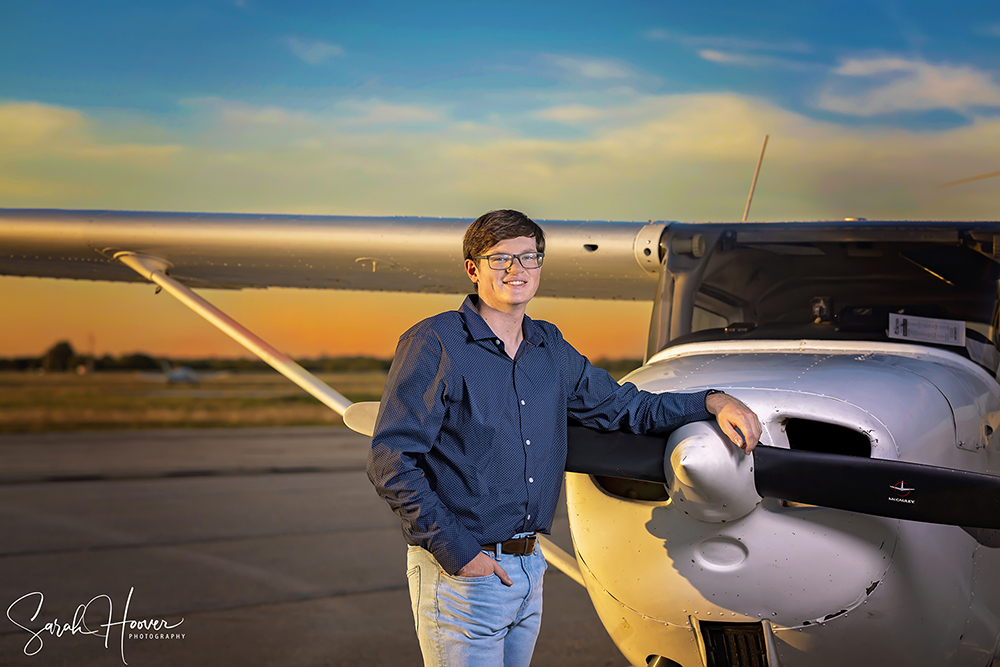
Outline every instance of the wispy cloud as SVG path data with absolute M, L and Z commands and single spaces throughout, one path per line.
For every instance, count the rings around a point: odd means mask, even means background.
M 183 155 L 182 145 L 151 142 L 113 140 L 102 137 L 96 124 L 78 111 L 55 106 L 35 103 L 10 103 L 0 105 L 0 201 L 27 200 L 42 206 L 55 206 L 90 200 L 96 196 L 106 196 L 120 188 L 124 174 L 135 176 L 168 172 L 175 160 Z
M 815 70 L 820 67 L 816 64 L 763 55 L 733 53 L 707 49 L 698 50 L 698 56 L 705 60 L 719 64 L 757 69 L 782 69 L 792 71 L 802 71 Z
M 642 34 L 645 39 L 653 41 L 669 41 L 695 50 L 700 59 L 722 65 L 758 69 L 778 69 L 792 71 L 804 71 L 817 69 L 819 65 L 794 58 L 794 56 L 808 54 L 813 51 L 807 42 L 783 40 L 779 41 L 755 40 L 723 36 L 690 35 L 664 29 L 651 29 Z M 780 57 L 770 54 L 781 54 Z
M 270 138 L 280 140 L 287 133 L 294 133 L 318 135 L 337 131 L 348 126 L 355 127 L 372 126 L 376 131 L 386 126 L 407 127 L 416 124 L 436 123 L 447 118 L 447 111 L 441 107 L 432 107 L 415 104 L 395 104 L 375 98 L 366 100 L 350 99 L 339 101 L 323 112 L 291 110 L 277 106 L 257 106 L 215 98 L 202 98 L 185 101 L 187 106 L 218 116 L 228 128 L 252 133 L 266 127 Z
M 344 54 L 344 49 L 337 45 L 315 40 L 305 40 L 294 37 L 290 37 L 285 41 L 293 54 L 305 62 L 312 65 L 318 65 L 323 63 L 332 58 L 340 56 Z
M 857 116 L 868 116 L 901 111 L 920 111 L 943 109 L 965 112 L 978 107 L 1000 107 L 1000 87 L 991 73 L 968 66 L 937 65 L 918 60 L 896 57 L 846 58 L 832 73 L 841 78 L 829 83 L 819 94 L 816 106 L 821 109 Z
M 572 77 L 587 79 L 605 80 L 610 79 L 626 79 L 635 76 L 635 72 L 626 64 L 616 60 L 560 55 L 543 55 L 542 60 L 555 68 Z
M 36 159 L 56 158 L 81 164 L 117 164 L 133 166 L 162 166 L 181 150 L 180 146 L 147 143 L 98 140 L 94 124 L 78 111 L 55 106 L 35 103 L 9 103 L 0 106 L 0 162 L 8 162 L 28 158 Z
M 599 103 L 589 104 L 581 103 L 555 104 L 547 106 L 532 113 L 533 118 L 555 122 L 580 128 L 588 128 L 593 132 L 606 132 L 614 129 L 638 125 L 664 117 L 664 101 L 667 97 L 655 95 L 634 94 L 616 99 L 602 96 Z
M 608 118 L 608 111 L 583 104 L 569 104 L 549 107 L 533 113 L 533 117 L 543 120 L 553 121 L 572 125 L 587 124 Z
M 643 33 L 644 38 L 651 41 L 669 41 L 692 47 L 706 47 L 712 49 L 720 49 L 730 51 L 758 51 L 792 53 L 806 54 L 813 52 L 808 42 L 793 40 L 770 41 L 766 40 L 752 40 L 727 36 L 689 35 L 665 29 L 651 29 Z
M 434 108 L 412 104 L 392 104 L 376 99 L 364 101 L 353 100 L 337 105 L 336 109 L 349 115 L 343 122 L 347 124 L 360 125 L 406 125 L 416 123 L 434 123 L 442 120 L 445 116 L 445 112 L 439 108 Z

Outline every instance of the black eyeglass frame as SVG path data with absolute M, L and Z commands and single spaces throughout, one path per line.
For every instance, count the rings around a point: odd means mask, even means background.
M 490 268 L 496 270 L 508 270 L 513 264 L 514 259 L 517 259 L 518 263 L 526 270 L 538 269 L 542 266 L 545 254 L 544 252 L 534 251 L 519 254 L 503 253 L 499 253 L 488 255 L 473 256 L 471 259 L 486 259 Z M 528 255 L 536 255 L 538 259 L 538 265 L 530 267 L 526 266 L 522 258 Z M 501 257 L 506 257 L 510 259 L 502 266 L 494 266 L 494 262 L 493 258 L 498 258 Z

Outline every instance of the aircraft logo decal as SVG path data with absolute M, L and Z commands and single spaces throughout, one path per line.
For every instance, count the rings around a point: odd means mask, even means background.
M 902 480 L 896 484 L 889 487 L 892 488 L 899 492 L 904 497 L 910 494 L 908 492 L 915 490 L 914 488 L 905 486 L 905 481 Z
M 900 480 L 897 484 L 891 485 L 890 488 L 896 490 L 900 495 L 897 497 L 889 497 L 889 501 L 898 502 L 909 504 L 916 504 L 914 499 L 905 498 L 916 488 L 906 486 L 905 480 Z

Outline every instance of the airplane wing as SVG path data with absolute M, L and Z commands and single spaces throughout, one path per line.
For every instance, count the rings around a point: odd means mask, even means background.
M 119 281 L 142 281 L 141 276 L 114 258 L 119 252 L 153 256 L 167 263 L 169 276 L 192 288 L 249 288 L 282 287 L 466 294 L 471 286 L 462 268 L 461 240 L 471 220 L 438 218 L 310 216 L 0 209 L 0 275 Z M 538 295 L 577 298 L 643 300 L 652 298 L 660 265 L 658 243 L 665 224 L 565 221 L 540 221 L 547 236 L 545 279 Z

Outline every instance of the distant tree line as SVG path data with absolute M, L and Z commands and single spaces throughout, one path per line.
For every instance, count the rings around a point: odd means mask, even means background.
M 68 341 L 60 341 L 39 357 L 0 358 L 0 371 L 34 371 L 57 372 L 77 371 L 84 368 L 88 371 L 161 370 L 163 361 L 172 366 L 186 366 L 196 370 L 243 372 L 267 371 L 271 368 L 265 362 L 255 359 L 234 358 L 230 359 L 211 358 L 203 359 L 176 359 L 164 357 L 155 357 L 142 353 L 134 353 L 115 357 L 107 354 L 99 357 L 78 353 Z M 344 357 L 324 357 L 312 359 L 296 359 L 298 363 L 311 372 L 339 372 L 388 371 L 391 360 L 360 356 Z
M 0 358 L 0 371 L 34 371 L 57 372 L 77 371 L 83 369 L 90 371 L 122 371 L 127 370 L 152 371 L 161 370 L 163 361 L 172 366 L 186 366 L 199 371 L 261 372 L 271 369 L 266 363 L 257 359 L 236 358 L 230 359 L 211 358 L 203 359 L 175 359 L 164 357 L 154 357 L 141 353 L 134 353 L 116 357 L 109 355 L 98 357 L 77 353 L 68 341 L 60 341 L 39 357 Z M 325 357 L 310 359 L 296 359 L 297 363 L 312 372 L 343 372 L 388 371 L 392 360 L 361 356 Z M 641 365 L 641 359 L 599 359 L 593 363 L 618 378 Z

